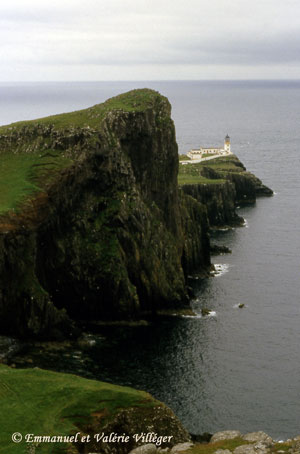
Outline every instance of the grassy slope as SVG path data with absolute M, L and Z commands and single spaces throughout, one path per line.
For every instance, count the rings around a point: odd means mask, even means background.
M 17 211 L 21 204 L 29 199 L 34 194 L 41 191 L 44 184 L 48 182 L 56 175 L 58 171 L 66 167 L 72 163 L 72 160 L 61 156 L 57 153 L 52 152 L 51 157 L 49 157 L 49 151 L 46 153 L 33 153 L 29 154 L 25 153 L 12 154 L 7 152 L 0 154 L 0 215 L 10 211 Z
M 103 119 L 108 112 L 115 110 L 121 110 L 127 112 L 144 110 L 148 107 L 152 107 L 161 96 L 152 90 L 144 89 L 129 92 L 110 99 L 105 102 L 86 109 L 69 113 L 51 116 L 35 120 L 18 122 L 10 125 L 0 127 L 0 135 L 9 135 L 17 132 L 24 133 L 24 142 L 23 146 L 7 151 L 0 150 L 0 215 L 8 212 L 17 210 L 21 205 L 36 193 L 42 191 L 45 184 L 58 175 L 60 170 L 71 165 L 73 161 L 63 155 L 62 151 L 42 149 L 43 143 L 41 141 L 41 148 L 29 153 L 26 149 L 26 140 L 29 145 L 35 138 L 26 138 L 26 131 L 36 127 L 50 126 L 61 131 L 85 127 L 86 128 L 99 129 Z
M 178 177 L 178 183 L 179 185 L 190 184 L 219 184 L 224 183 L 225 180 L 221 179 L 209 179 L 204 177 L 200 175 L 182 174 L 180 173 Z
M 179 185 L 190 184 L 221 184 L 225 182 L 225 179 L 220 178 L 216 179 L 208 179 L 201 175 L 202 171 L 204 167 L 208 167 L 220 173 L 220 174 L 230 172 L 242 172 L 243 170 L 240 166 L 236 165 L 236 158 L 231 156 L 230 157 L 218 158 L 206 161 L 199 163 L 194 163 L 182 165 L 179 166 L 178 183 Z
M 186 160 L 190 161 L 192 159 L 190 158 L 185 154 L 179 154 L 179 161 L 186 161 Z
M 15 444 L 10 440 L 13 433 L 18 432 L 22 434 L 31 433 L 38 435 L 69 435 L 78 431 L 90 421 L 92 413 L 103 414 L 103 423 L 107 423 L 119 409 L 135 406 L 152 406 L 158 404 L 149 394 L 129 388 L 81 378 L 74 375 L 51 372 L 39 369 L 16 370 L 0 364 L 0 397 L 1 401 L 0 420 L 0 454 L 21 454 L 26 452 L 26 443 Z M 44 444 L 36 451 L 42 453 L 59 452 L 58 448 L 63 445 Z
M 102 104 L 98 104 L 92 107 L 78 111 L 50 116 L 34 120 L 27 121 L 23 121 L 0 127 L 0 135 L 9 133 L 13 129 L 20 129 L 24 127 L 35 125 L 52 125 L 57 129 L 63 129 L 67 127 L 88 127 L 98 129 L 101 123 L 101 121 L 109 111 L 115 110 L 119 110 L 127 112 L 142 111 L 154 105 L 157 99 L 161 99 L 163 98 L 159 93 L 149 89 L 138 89 L 109 99 Z

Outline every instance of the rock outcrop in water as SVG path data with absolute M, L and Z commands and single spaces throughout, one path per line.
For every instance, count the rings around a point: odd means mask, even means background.
M 256 194 L 269 192 L 253 175 L 246 173 L 238 159 L 232 164 L 237 171 L 208 166 L 201 168 L 200 181 L 192 185 L 186 184 L 178 191 L 178 153 L 173 122 L 170 117 L 171 107 L 167 99 L 152 90 L 133 90 L 86 110 L 0 127 L 1 198 L 0 202 L 0 332 L 22 336 L 54 337 L 76 334 L 75 320 L 135 319 L 164 310 L 184 307 L 188 302 L 186 277 L 194 271 L 207 272 L 210 266 L 209 227 L 241 222 L 235 212 L 235 205 L 241 201 L 252 201 Z

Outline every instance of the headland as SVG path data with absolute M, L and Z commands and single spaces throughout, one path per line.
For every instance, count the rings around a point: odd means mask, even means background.
M 81 321 L 133 321 L 155 316 L 164 311 L 177 311 L 189 308 L 188 276 L 193 273 L 208 274 L 211 268 L 209 229 L 229 225 L 241 225 L 242 221 L 236 212 L 236 206 L 242 203 L 254 203 L 258 195 L 273 195 L 233 154 L 202 162 L 179 166 L 174 124 L 171 118 L 171 106 L 166 98 L 150 89 L 132 91 L 85 110 L 0 127 L 1 196 L 0 201 L 0 333 L 26 338 L 45 339 L 75 338 L 79 335 Z M 110 431 L 140 433 L 149 431 L 166 432 L 173 437 L 173 443 L 189 441 L 190 437 L 171 412 L 150 397 L 133 390 L 114 389 L 100 383 L 83 383 L 83 379 L 37 370 L 13 370 L 4 366 L 1 371 L 7 408 L 14 402 L 19 423 L 27 418 L 29 432 L 31 419 L 27 416 L 27 406 L 14 397 L 22 394 L 27 403 L 31 400 L 33 380 L 41 391 L 30 411 L 43 425 L 52 424 L 48 411 L 55 402 L 63 407 L 52 406 L 62 423 L 56 430 L 70 436 L 79 427 L 85 434 L 104 431 L 112 404 L 113 424 Z M 13 418 L 5 436 L 7 452 L 15 453 L 18 446 L 11 446 L 9 436 L 17 422 Z M 77 402 L 69 397 L 80 389 L 83 394 Z M 129 452 L 126 445 L 126 450 L 110 448 L 110 452 Z M 103 392 L 109 394 L 111 398 L 103 399 Z

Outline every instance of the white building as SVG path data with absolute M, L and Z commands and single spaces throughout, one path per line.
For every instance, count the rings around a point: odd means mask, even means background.
M 201 147 L 198 149 L 193 149 L 188 152 L 187 155 L 190 159 L 202 159 L 213 155 L 220 156 L 226 156 L 232 154 L 231 149 L 230 142 L 230 138 L 227 133 L 224 142 L 224 147 L 222 148 L 205 148 Z

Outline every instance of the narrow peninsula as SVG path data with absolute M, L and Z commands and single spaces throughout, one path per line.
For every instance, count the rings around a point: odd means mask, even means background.
M 187 276 L 194 272 L 204 273 L 211 269 L 209 231 L 211 226 L 241 222 L 235 211 L 236 204 L 255 201 L 257 195 L 269 195 L 273 192 L 267 188 L 254 176 L 246 171 L 238 159 L 232 155 L 192 165 L 179 166 L 178 151 L 169 100 L 148 88 L 122 94 L 103 103 L 84 110 L 0 127 L 0 276 L 0 329 L 2 333 L 24 337 L 55 338 L 74 336 L 78 333 L 77 320 L 134 320 L 165 310 L 188 307 Z
M 57 339 L 79 336 L 81 320 L 136 320 L 168 310 L 181 310 L 189 306 L 188 277 L 191 273 L 209 274 L 210 266 L 210 228 L 243 223 L 235 209 L 237 204 L 255 202 L 257 195 L 271 195 L 272 191 L 266 187 L 232 154 L 203 162 L 180 165 L 170 102 L 154 90 L 142 89 L 129 92 L 84 110 L 0 127 L 0 333 L 22 338 Z M 1 445 L 6 453 L 31 452 L 83 452 L 126 453 L 149 438 L 134 439 L 135 434 L 151 433 L 169 436 L 172 441 L 160 445 L 170 447 L 180 442 L 187 442 L 179 450 L 191 448 L 190 437 L 170 409 L 143 392 L 73 376 L 34 369 L 16 370 L 0 364 L 0 382 L 3 388 Z M 95 435 L 115 432 L 130 435 L 130 443 L 106 443 L 104 439 L 88 444 L 82 442 L 89 436 L 95 441 Z M 66 437 L 66 444 L 51 445 L 23 439 L 25 432 L 39 436 Z M 151 453 L 159 452 L 153 443 Z

